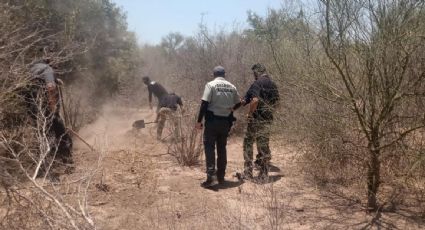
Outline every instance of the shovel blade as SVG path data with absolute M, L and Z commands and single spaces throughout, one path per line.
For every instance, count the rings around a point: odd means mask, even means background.
M 137 120 L 133 123 L 132 127 L 133 125 L 133 128 L 140 129 L 145 128 L 145 124 L 144 120 Z

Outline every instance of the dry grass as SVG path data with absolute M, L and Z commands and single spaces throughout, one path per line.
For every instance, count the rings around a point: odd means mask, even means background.
M 0 197 L 3 202 L 0 211 L 0 227 L 7 229 L 91 229 L 95 228 L 94 222 L 88 211 L 87 202 L 87 195 L 88 189 L 92 183 L 92 179 L 96 172 L 98 165 L 96 164 L 91 168 L 87 168 L 86 171 L 73 180 L 65 180 L 61 182 L 52 182 L 46 176 L 54 172 L 57 173 L 58 167 L 47 169 L 44 178 L 37 178 L 38 171 L 41 164 L 48 162 L 47 154 L 40 154 L 46 157 L 40 159 L 32 166 L 22 159 L 31 158 L 31 156 L 25 156 L 26 152 L 19 154 L 12 149 L 11 142 L 9 142 L 3 137 L 2 141 L 9 151 L 10 156 L 9 160 L 14 166 L 12 175 L 8 170 L 4 170 L 1 174 L 2 181 L 1 186 L 4 190 L 0 192 Z M 16 178 L 20 174 L 23 178 Z M 50 162 L 51 167 L 54 162 Z
M 203 152 L 203 146 L 202 142 L 203 134 L 201 130 L 197 130 L 194 126 L 195 122 L 194 115 L 196 110 L 196 106 L 189 103 L 186 104 L 189 104 L 184 106 L 186 110 L 179 119 L 181 120 L 180 140 L 171 142 L 168 147 L 168 153 L 176 158 L 178 163 L 183 166 L 193 166 L 198 164 L 201 156 Z M 168 130 L 173 130 L 168 123 Z

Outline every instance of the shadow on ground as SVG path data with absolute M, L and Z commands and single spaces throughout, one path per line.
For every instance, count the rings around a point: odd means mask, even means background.
M 360 200 L 354 198 L 335 191 L 327 190 L 325 191 L 321 191 L 322 193 L 320 198 L 325 201 L 322 205 L 317 206 L 318 202 L 313 199 L 309 200 L 303 207 L 301 211 L 305 214 L 301 216 L 304 222 L 311 223 L 313 227 L 323 229 L 338 229 L 340 228 L 349 229 L 422 229 L 425 224 L 425 216 L 419 211 L 421 207 L 414 207 L 410 204 L 407 206 L 400 205 L 396 207 L 387 208 L 383 205 L 380 210 L 369 214 Z M 299 214 L 291 213 L 287 213 L 295 219 L 300 218 Z M 317 205 L 307 205 L 313 202 Z M 315 213 L 315 215 L 309 215 L 309 213 Z M 313 223 L 321 223 L 320 225 L 316 225 Z
M 205 189 L 211 190 L 217 192 L 220 190 L 227 189 L 235 188 L 236 187 L 240 186 L 245 182 L 239 181 L 230 181 L 226 180 L 224 183 L 220 184 L 216 184 Z

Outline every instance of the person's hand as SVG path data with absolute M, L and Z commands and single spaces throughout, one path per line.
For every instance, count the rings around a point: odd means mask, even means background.
M 61 79 L 57 78 L 56 80 L 58 85 L 63 86 L 64 84 L 64 83 Z
M 55 102 L 50 101 L 49 104 L 50 112 L 54 114 L 55 113 L 57 112 L 57 107 Z
M 197 122 L 195 126 L 196 129 L 201 130 L 202 128 L 202 123 L 201 122 Z
M 253 115 L 251 114 L 247 114 L 246 117 L 248 121 L 251 121 L 253 119 Z
M 57 94 L 58 92 L 56 87 L 53 83 L 49 83 L 48 82 L 47 87 L 48 105 L 51 113 L 56 113 L 58 100 Z

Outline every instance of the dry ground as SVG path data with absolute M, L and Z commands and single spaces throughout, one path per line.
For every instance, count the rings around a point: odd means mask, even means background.
M 240 171 L 243 165 L 242 150 L 242 139 L 238 137 L 231 137 L 228 144 L 228 154 L 227 185 L 209 190 L 201 188 L 199 185 L 205 178 L 203 163 L 195 167 L 180 167 L 173 158 L 167 154 L 167 143 L 159 142 L 154 139 L 155 126 L 149 126 L 136 134 L 130 132 L 132 122 L 137 119 L 154 120 L 154 113 L 147 109 L 139 111 L 120 111 L 116 109 L 109 109 L 98 121 L 83 130 L 79 133 L 97 148 L 98 152 L 91 152 L 81 143 L 76 143 L 76 159 L 77 171 L 69 177 L 77 177 L 88 168 L 94 168 L 99 161 L 98 173 L 89 194 L 90 211 L 100 229 L 110 230 L 115 229 L 371 229 L 424 229 L 424 220 L 411 210 L 400 209 L 395 212 L 372 215 L 366 214 L 357 200 L 338 195 L 338 189 L 331 191 L 320 190 L 305 180 L 297 162 L 298 156 L 289 146 L 273 143 L 273 166 L 270 183 L 260 184 L 252 182 L 239 183 L 233 176 L 236 171 Z

